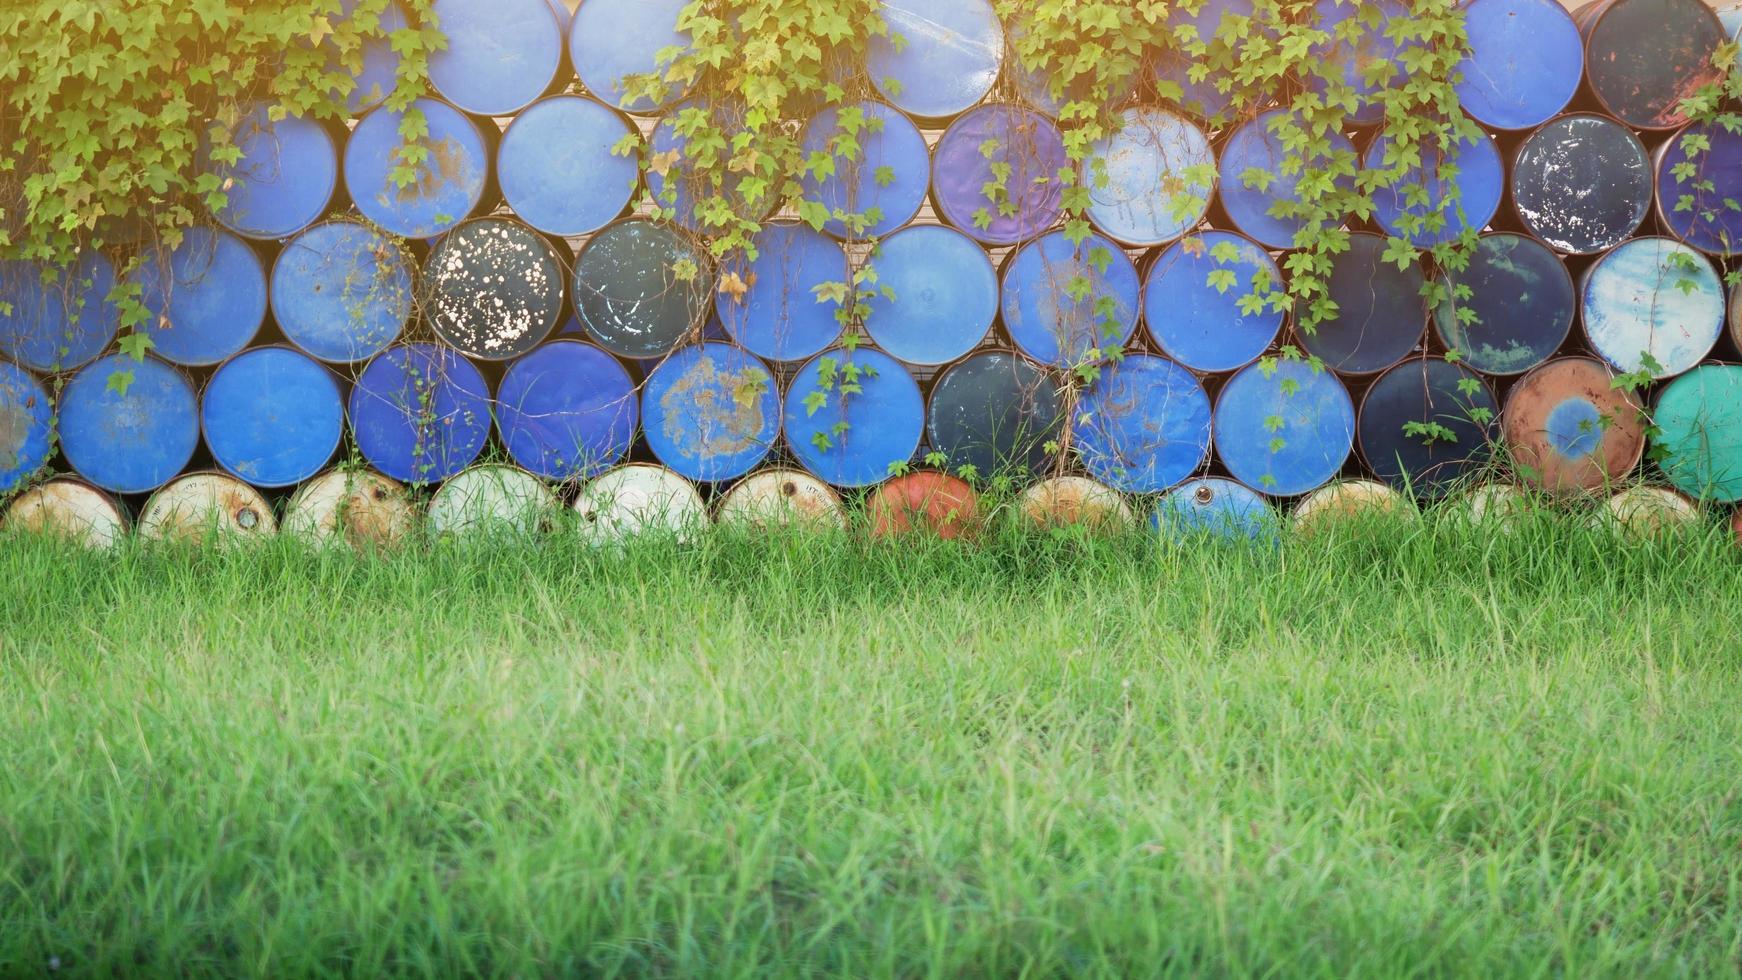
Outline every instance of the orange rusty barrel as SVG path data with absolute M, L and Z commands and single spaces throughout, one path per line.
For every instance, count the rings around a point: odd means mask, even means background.
M 907 474 L 886 482 L 873 493 L 867 505 L 872 522 L 872 535 L 878 537 L 900 535 L 912 532 L 928 532 L 944 539 L 972 537 L 978 532 L 980 520 L 978 497 L 970 485 L 961 479 L 937 472 L 926 471 Z
M 1077 526 L 1093 531 L 1114 533 L 1128 529 L 1135 523 L 1133 511 L 1123 495 L 1100 482 L 1082 476 L 1066 475 L 1043 480 L 1022 493 L 1017 512 L 1026 526 L 1037 529 L 1047 529 Z
M 1503 436 L 1519 479 L 1556 494 L 1602 490 L 1631 472 L 1639 462 L 1646 444 L 1641 404 L 1635 395 L 1612 387 L 1613 372 L 1608 366 L 1592 358 L 1571 357 L 1552 360 L 1527 374 L 1510 390 L 1502 418 Z

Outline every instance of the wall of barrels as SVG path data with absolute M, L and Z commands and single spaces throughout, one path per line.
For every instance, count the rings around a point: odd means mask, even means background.
M 863 163 L 806 186 L 827 207 L 851 201 L 870 227 L 770 220 L 753 259 L 715 263 L 688 229 L 677 106 L 625 100 L 622 81 L 675 44 L 676 0 L 437 0 L 449 47 L 432 61 L 426 159 L 411 186 L 396 186 L 399 115 L 379 104 L 397 69 L 391 49 L 371 52 L 343 129 L 256 112 L 244 123 L 227 208 L 139 271 L 155 346 L 141 364 L 116 350 L 115 261 L 94 253 L 54 285 L 28 262 L 0 265 L 0 482 L 7 526 L 64 528 L 94 541 L 210 531 L 390 541 L 419 528 L 546 527 L 564 505 L 599 540 L 720 520 L 843 522 L 861 499 L 874 529 L 967 533 L 986 509 L 976 490 L 997 474 L 1033 522 L 1136 522 L 1261 536 L 1281 520 L 1464 496 L 1478 512 L 1506 506 L 1522 491 L 1605 500 L 1618 515 L 1660 521 L 1742 499 L 1742 296 L 1724 284 L 1742 246 L 1742 133 L 1692 123 L 1711 143 L 1683 188 L 1679 99 L 1714 76 L 1709 54 L 1742 27 L 1742 7 L 1719 15 L 1697 0 L 1599 0 L 1570 14 L 1552 0 L 1470 0 L 1462 102 L 1488 135 L 1457 155 L 1458 221 L 1483 231 L 1471 268 L 1457 276 L 1476 318 L 1423 305 L 1424 269 L 1384 261 L 1384 234 L 1410 235 L 1409 203 L 1381 200 L 1329 277 L 1339 315 L 1307 334 L 1284 313 L 1239 302 L 1259 280 L 1279 281 L 1295 228 L 1271 209 L 1296 191 L 1266 117 L 1212 127 L 1226 97 L 1163 58 L 1153 75 L 1185 83 L 1184 112 L 1155 105 L 1152 78 L 1134 79 L 1123 130 L 1100 148 L 1110 180 L 1093 193 L 1094 238 L 1078 247 L 1060 231 L 1059 185 L 1012 181 L 1011 208 L 981 214 L 993 167 L 1050 174 L 1067 161 L 1046 84 L 1020 70 L 988 0 L 887 0 L 886 17 L 906 45 L 873 44 Z M 873 296 L 859 346 L 842 348 L 843 323 L 812 291 L 869 265 L 895 298 Z M 1060 377 L 1110 331 L 1125 353 L 1077 398 Z M 655 221 L 636 202 L 668 186 L 680 201 L 675 223 Z M 820 111 L 802 137 L 823 148 L 841 124 L 838 110 Z M 1359 126 L 1336 138 L 1370 159 L 1384 152 L 1372 129 Z M 615 148 L 628 136 L 667 162 L 647 172 Z M 1243 0 L 1209 0 L 1200 16 L 1210 31 Z M 1292 344 L 1326 364 L 1261 360 Z M 1654 384 L 1629 392 L 1611 380 L 1649 368 Z M 1084 274 L 1111 307 L 1068 290 Z M 1325 58 L 1390 57 L 1397 52 L 1326 50 Z M 1182 215 L 1182 193 L 1208 203 Z

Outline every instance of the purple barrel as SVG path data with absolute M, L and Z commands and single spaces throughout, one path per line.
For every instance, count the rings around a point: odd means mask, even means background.
M 1032 239 L 1056 224 L 1060 214 L 1062 189 L 1057 173 L 1069 163 L 1060 130 L 1051 120 L 1034 110 L 1010 104 L 992 104 L 979 107 L 961 116 L 948 128 L 936 147 L 932 179 L 932 193 L 937 210 L 948 223 L 986 245 L 1002 246 Z M 996 182 L 994 165 L 1009 166 L 1002 190 L 989 195 L 987 186 Z
M 1402 269 L 1382 257 L 1387 240 L 1369 233 L 1351 233 L 1349 250 L 1335 256 L 1328 284 L 1329 297 L 1338 304 L 1338 313 L 1309 332 L 1301 329 L 1300 346 L 1343 375 L 1363 375 L 1379 372 L 1399 362 L 1419 344 L 1427 327 L 1427 312 L 1422 295 L 1424 276 L 1419 264 L 1413 261 Z
M 1690 246 L 1712 255 L 1733 256 L 1742 253 L 1742 169 L 1742 131 L 1733 131 L 1717 121 L 1693 123 L 1676 133 L 1658 152 L 1656 201 L 1659 218 L 1666 230 Z
M 1632 237 L 1649 214 L 1653 192 L 1653 174 L 1645 147 L 1631 130 L 1605 115 L 1571 114 L 1551 120 L 1527 136 L 1515 154 L 1509 185 L 1514 209 L 1526 229 L 1561 254 L 1588 255 L 1605 251 Z
M 1679 127 L 1690 120 L 1679 104 L 1704 85 L 1719 81 L 1721 73 L 1712 63 L 1712 55 L 1726 35 L 1715 13 L 1701 0 L 1596 0 L 1579 8 L 1574 14 L 1585 40 L 1587 82 L 1602 108 L 1628 125 L 1640 130 L 1665 130 Z
M 1564 110 L 1575 95 L 1583 78 L 1584 45 L 1574 20 L 1556 0 L 1473 0 L 1464 6 L 1465 28 L 1471 50 L 1457 68 L 1462 77 L 1456 87 L 1462 108 L 1485 126 L 1506 131 L 1534 128 Z
M 476 367 L 450 350 L 422 343 L 391 347 L 372 360 L 358 378 L 349 398 L 347 412 L 358 449 L 369 463 L 384 474 L 402 482 L 436 483 L 462 470 L 477 457 L 489 435 L 491 424 L 489 388 Z

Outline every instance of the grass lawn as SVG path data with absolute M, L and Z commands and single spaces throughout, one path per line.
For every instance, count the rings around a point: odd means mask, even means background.
M 593 552 L 572 543 L 419 549 L 380 559 L 273 546 L 252 553 L 73 553 L 44 542 L 0 539 L 0 975 L 66 975 L 898 975 L 1713 975 L 1742 969 L 1742 558 L 1719 531 L 1639 545 L 1552 522 L 1504 533 L 1428 525 L 1264 549 L 1164 547 L 1150 540 L 999 539 L 980 545 L 712 537 L 695 546 Z

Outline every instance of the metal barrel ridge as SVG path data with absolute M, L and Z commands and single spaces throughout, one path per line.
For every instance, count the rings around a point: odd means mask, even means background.
M 1742 174 L 1742 132 L 1734 132 L 1718 121 L 1693 123 L 1676 132 L 1658 151 L 1656 168 L 1657 184 L 1656 198 L 1659 221 L 1668 233 L 1689 245 L 1711 255 L 1734 256 L 1742 254 Z M 1684 166 L 1691 167 L 1692 173 L 1684 179 L 1677 175 Z M 1705 149 L 1690 153 L 1688 144 L 1705 145 Z
M 1401 268 L 1383 258 L 1385 239 L 1376 234 L 1357 232 L 1349 236 L 1349 250 L 1335 256 L 1328 282 L 1328 296 L 1339 305 L 1337 314 L 1310 331 L 1300 330 L 1299 346 L 1345 376 L 1374 374 L 1395 365 L 1417 347 L 1426 331 L 1428 315 L 1421 293 L 1425 278 L 1418 261 Z
M 1399 364 L 1379 377 L 1364 395 L 1357 423 L 1358 446 L 1371 472 L 1394 487 L 1433 499 L 1466 481 L 1489 463 L 1498 429 L 1499 406 L 1491 389 L 1475 372 L 1437 357 Z
M 965 471 L 968 466 L 983 479 L 1002 475 L 1026 478 L 1039 474 L 1053 455 L 1047 447 L 1056 441 L 1063 427 L 1064 403 L 1057 382 L 1033 363 L 1011 352 L 989 351 L 968 356 L 945 369 L 933 383 L 928 403 L 927 432 L 930 448 L 945 455 L 947 467 L 953 471 Z
M 1134 106 L 1120 112 L 1117 130 L 1097 143 L 1093 150 L 1093 176 L 1090 163 L 1084 163 L 1083 185 L 1089 189 L 1088 219 L 1107 237 L 1132 246 L 1153 246 L 1174 240 L 1202 221 L 1215 190 L 1216 160 L 1205 133 L 1185 117 L 1158 107 Z
M 873 537 L 891 537 L 922 533 L 946 540 L 975 537 L 981 529 L 979 496 L 969 483 L 959 478 L 938 472 L 922 471 L 899 476 L 882 483 L 866 502 Z
M 1012 245 L 1035 238 L 1056 224 L 1061 213 L 1063 187 L 1056 175 L 1069 164 L 1064 142 L 1056 123 L 1037 111 L 1013 104 L 983 104 L 951 123 L 935 147 L 931 191 L 936 210 L 949 224 L 989 247 Z M 996 202 L 988 196 L 988 186 L 1002 184 L 1004 190 Z M 998 172 L 1005 168 L 1009 171 L 1001 181 Z
M 880 351 L 862 346 L 852 352 L 835 348 L 808 361 L 789 382 L 782 410 L 784 437 L 793 457 L 808 471 L 836 487 L 866 487 L 886 479 L 893 465 L 909 463 L 918 449 L 925 429 L 925 403 L 918 384 L 900 362 Z
M 674 228 L 642 218 L 628 218 L 606 226 L 583 245 L 574 263 L 571 292 L 575 314 L 586 334 L 611 353 L 631 359 L 657 357 L 696 337 L 712 306 L 715 275 L 708 253 Z M 687 277 L 680 277 L 680 267 L 691 270 Z
M 616 464 L 626 455 L 633 441 L 640 415 L 634 385 L 627 370 L 608 353 L 584 341 L 563 339 L 547 342 L 515 360 L 504 373 L 496 396 L 496 422 L 504 448 L 518 465 L 543 478 L 564 481 L 590 477 Z
M 1285 299 L 1283 277 L 1276 263 L 1264 249 L 1246 237 L 1222 230 L 1190 234 L 1167 248 L 1146 271 L 1143 293 L 1144 323 L 1152 340 L 1166 355 L 1195 370 L 1209 372 L 1233 371 L 1257 359 L 1275 341 L 1287 314 L 1265 295 L 1274 292 L 1277 303 Z
M 1669 382 L 1659 395 L 1652 418 L 1658 432 L 1655 438 L 1658 447 L 1666 454 L 1659 464 L 1671 484 L 1696 499 L 1730 504 L 1742 499 L 1742 366 L 1706 363 Z
M 343 173 L 348 194 L 363 217 L 391 234 L 418 239 L 432 238 L 455 227 L 479 209 L 489 184 L 491 153 L 483 131 L 476 122 L 447 102 L 421 97 L 412 104 L 422 114 L 428 131 L 412 145 L 423 153 L 423 159 L 412 164 L 413 180 L 403 186 L 394 180 L 406 142 L 399 133 L 404 114 L 384 106 L 371 110 L 353 129 L 344 148 Z
M 233 164 L 217 163 L 210 158 L 210 146 L 203 148 L 201 168 L 223 181 L 225 204 L 213 210 L 213 216 L 227 229 L 247 238 L 273 240 L 288 238 L 318 221 L 331 205 L 339 182 L 339 153 L 336 139 L 326 127 L 310 117 L 292 114 L 273 120 L 273 108 L 264 102 L 251 103 L 231 129 L 230 138 L 241 157 Z
M 1235 480 L 1278 498 L 1297 496 L 1321 487 L 1338 475 L 1353 448 L 1356 420 L 1354 404 L 1343 383 L 1329 370 L 1316 370 L 1301 360 L 1281 359 L 1271 365 L 1255 364 L 1242 369 L 1222 387 L 1215 404 L 1212 428 L 1216 453 Z
M 1388 234 L 1406 239 L 1419 247 L 1428 247 L 1456 240 L 1467 230 L 1484 228 L 1497 212 L 1506 188 L 1506 173 L 1495 140 L 1484 133 L 1469 140 L 1458 140 L 1452 147 L 1433 150 L 1419 164 L 1408 169 L 1398 184 L 1376 188 L 1373 197 L 1376 221 Z M 1363 159 L 1367 170 L 1385 170 L 1385 158 L 1391 147 L 1390 135 L 1382 133 L 1370 146 Z M 1426 201 L 1420 205 L 1410 204 L 1412 192 L 1425 191 Z M 1445 177 L 1445 167 L 1456 168 L 1454 177 Z
M 371 360 L 357 380 L 348 400 L 348 414 L 358 451 L 375 468 L 393 479 L 415 484 L 435 483 L 467 467 L 482 450 L 492 425 L 488 385 L 475 366 L 451 351 L 431 344 L 421 343 L 393 346 Z
M 244 350 L 258 334 L 266 319 L 268 282 L 259 254 L 239 237 L 219 229 L 198 227 L 187 230 L 180 244 L 167 253 L 152 252 L 128 279 L 141 289 L 140 300 L 148 315 L 144 330 L 153 342 L 152 351 L 173 364 L 201 367 L 215 365 Z
M 849 259 L 839 242 L 801 223 L 783 221 L 766 225 L 751 239 L 758 253 L 754 261 L 739 257 L 727 262 L 715 300 L 715 311 L 733 339 L 755 355 L 779 362 L 799 361 L 813 356 L 833 344 L 843 331 L 839 302 L 828 301 L 817 289 L 833 284 L 846 284 L 849 279 Z
M 0 361 L 0 496 L 18 488 L 47 463 L 51 453 L 50 440 L 54 412 L 47 391 L 31 373 L 10 362 Z
M 120 543 L 129 527 L 127 517 L 115 498 L 82 480 L 66 476 L 57 476 L 21 492 L 10 501 L 0 513 L 0 532 L 53 535 L 95 549 L 107 549 Z
M 1609 117 L 1592 114 L 1570 114 L 1548 121 L 1527 136 L 1514 155 L 1509 184 L 1514 211 L 1527 230 L 1562 254 L 1587 255 L 1604 252 L 1633 236 L 1649 215 L 1653 195 L 1654 177 L 1646 148 L 1633 131 Z
M 344 404 L 338 383 L 329 369 L 301 353 L 286 347 L 269 346 L 252 349 L 228 360 L 215 371 L 203 391 L 200 410 L 201 426 L 211 456 L 224 470 L 258 487 L 276 488 L 292 486 L 317 474 L 335 454 L 344 432 Z
M 547 529 L 562 505 L 550 488 L 535 475 L 517 467 L 498 463 L 487 463 L 470 467 L 444 481 L 431 498 L 427 514 L 428 527 L 436 534 L 532 534 Z
M 1576 94 L 1584 77 L 1584 44 L 1574 20 L 1556 0 L 1473 0 L 1464 6 L 1464 22 L 1471 49 L 1456 70 L 1461 77 L 1456 87 L 1462 107 L 1481 124 L 1498 130 L 1525 130 L 1539 125 L 1564 110 Z
M 140 510 L 138 532 L 146 539 L 194 544 L 222 543 L 226 544 L 257 541 L 277 533 L 277 522 L 270 505 L 262 495 L 250 485 L 226 474 L 197 472 L 178 477 L 153 493 Z
M 1571 494 L 1603 490 L 1622 481 L 1638 465 L 1646 445 L 1643 406 L 1634 395 L 1612 386 L 1613 370 L 1599 360 L 1581 357 L 1555 359 L 1532 370 L 1509 390 L 1502 415 L 1502 433 L 1518 479 L 1552 493 Z
M 497 150 L 496 175 L 504 199 L 515 215 L 540 232 L 570 238 L 595 232 L 625 212 L 639 185 L 639 166 L 634 155 L 613 152 L 626 137 L 639 138 L 627 120 L 615 110 L 589 98 L 559 94 L 539 101 L 519 113 L 505 130 Z
M 987 96 L 1000 76 L 1006 45 L 1004 30 L 990 0 L 952 0 L 946 4 L 932 0 L 883 0 L 881 13 L 889 32 L 870 37 L 867 64 L 868 76 L 882 97 L 901 110 L 921 120 L 944 120 L 970 109 Z
M 1141 308 L 1140 281 L 1135 264 L 1116 244 L 1095 234 L 1076 244 L 1061 230 L 1025 244 L 1007 259 L 1001 281 L 1001 304 L 1004 326 L 1014 344 L 1024 353 L 1045 365 L 1062 368 L 1072 367 L 1094 350 L 1122 349 L 1135 333 Z M 1072 284 L 1080 279 L 1090 284 L 1087 293 L 1073 293 Z M 1097 309 L 1103 301 L 1110 301 L 1110 311 Z
M 1272 213 L 1280 206 L 1300 203 L 1299 186 L 1303 168 L 1288 169 L 1285 165 L 1291 155 L 1272 126 L 1288 119 L 1288 110 L 1272 109 L 1236 127 L 1223 144 L 1219 164 L 1219 201 L 1236 229 L 1270 249 L 1294 248 L 1296 234 L 1306 226 L 1304 219 Z M 1313 136 L 1308 148 L 1297 156 L 1309 166 L 1343 160 L 1354 166 L 1358 156 L 1353 143 L 1341 133 L 1330 132 Z M 1353 188 L 1353 177 L 1344 177 L 1339 180 L 1344 188 Z
M 705 343 L 679 349 L 652 369 L 641 392 L 645 437 L 654 456 L 681 477 L 714 484 L 741 477 L 763 463 L 777 443 L 781 424 L 780 392 L 774 375 L 759 358 L 731 344 Z
M 922 224 L 905 227 L 882 240 L 865 266 L 875 271 L 877 291 L 867 297 L 866 331 L 879 348 L 909 364 L 932 366 L 945 364 L 969 352 L 983 341 L 999 312 L 1000 286 L 997 273 L 987 252 L 971 238 L 943 225 Z M 891 299 L 880 290 L 886 286 L 895 298 Z
M 1721 72 L 1711 61 L 1711 56 L 1726 36 L 1716 14 L 1701 0 L 1594 0 L 1574 12 L 1585 41 L 1587 83 L 1603 109 L 1633 128 L 1648 131 L 1672 129 L 1689 121 L 1681 103 L 1702 86 L 1720 81 Z
M 1166 490 L 1187 478 L 1205 463 L 1211 444 L 1211 404 L 1203 388 L 1192 373 L 1176 363 L 1155 355 L 1133 354 L 1105 369 L 1077 406 L 1075 437 L 1088 474 L 1118 490 L 1134 493 L 1151 493 Z
M 1552 357 L 1566 341 L 1579 309 L 1574 281 L 1561 260 L 1549 247 L 1529 237 L 1510 233 L 1491 233 L 1481 236 L 1465 270 L 1441 272 L 1448 296 L 1434 311 L 1433 322 L 1437 335 L 1449 349 L 1457 351 L 1463 362 L 1483 373 L 1502 376 L 1522 373 Z M 1467 287 L 1471 294 L 1466 300 L 1457 300 L 1452 291 L 1457 286 Z
M 829 212 L 822 229 L 840 239 L 881 238 L 909 224 L 923 206 L 931 182 L 930 151 L 921 132 L 904 114 L 882 102 L 864 101 L 851 106 L 826 108 L 809 120 L 800 136 L 801 148 L 808 156 L 822 155 L 833 170 L 825 176 L 809 170 L 802 179 L 806 200 L 819 204 Z
M 1620 371 L 1630 373 L 1645 370 L 1647 355 L 1659 366 L 1650 373 L 1659 380 L 1689 371 L 1710 353 L 1724 328 L 1725 298 L 1717 270 L 1708 258 L 1683 244 L 1665 237 L 1636 238 L 1610 251 L 1585 272 L 1580 292 L 1582 323 L 1592 350 Z
M 114 339 L 119 329 L 120 309 L 108 298 L 116 283 L 115 265 L 103 254 L 86 249 L 72 266 L 54 274 L 42 263 L 25 260 L 0 260 L 0 354 L 31 370 L 44 373 L 76 370 L 97 357 Z M 52 281 L 44 282 L 45 271 Z
M 662 101 L 645 96 L 629 98 L 625 83 L 634 76 L 650 75 L 660 71 L 659 53 L 666 49 L 688 49 L 692 38 L 677 29 L 680 15 L 690 0 L 586 0 L 575 13 L 568 34 L 569 55 L 577 75 L 591 96 L 615 108 L 637 114 L 657 113 L 685 97 L 684 86 L 671 86 Z
M 421 284 L 425 314 L 436 333 L 466 355 L 488 361 L 508 360 L 529 352 L 553 332 L 562 317 L 567 273 L 554 245 L 524 223 L 501 215 L 469 220 L 443 237 L 433 248 L 425 264 Z
M 448 43 L 429 57 L 428 73 L 431 84 L 444 99 L 466 112 L 482 116 L 504 116 L 519 112 L 553 87 L 563 63 L 564 43 L 562 24 L 547 0 L 432 0 L 431 11 L 440 24 Z
M 359 222 L 339 219 L 315 225 L 289 241 L 275 258 L 270 277 L 269 301 L 274 320 L 287 339 L 312 356 L 331 363 L 350 364 L 368 359 L 398 338 L 411 318 L 413 303 L 413 278 L 410 258 L 396 242 Z
M 181 472 L 192 458 L 200 439 L 198 404 L 193 387 L 179 369 L 151 356 L 140 362 L 120 353 L 99 359 L 76 372 L 61 393 L 58 426 L 62 455 L 72 469 L 95 486 L 116 493 L 144 493 L 158 488 Z M 123 387 L 115 377 L 131 373 L 132 380 Z
M 1281 522 L 1277 513 L 1263 497 L 1246 486 L 1228 479 L 1210 477 L 1190 480 L 1164 495 L 1151 516 L 1151 526 L 1176 542 L 1186 543 L 1206 537 L 1260 543 L 1276 543 L 1280 541 Z

